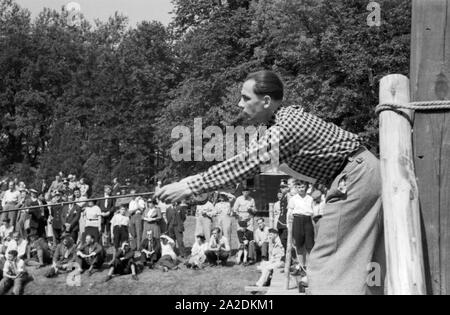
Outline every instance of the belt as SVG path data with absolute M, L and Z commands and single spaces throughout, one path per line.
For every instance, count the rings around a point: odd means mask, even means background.
M 293 217 L 312 217 L 312 215 L 300 214 L 293 214 Z
M 361 146 L 355 151 L 347 155 L 339 168 L 331 178 L 329 182 L 326 184 L 327 188 L 330 188 L 333 182 L 338 175 L 342 173 L 348 164 L 348 163 L 353 162 L 356 158 L 357 160 L 358 155 L 362 154 L 363 152 L 367 151 L 367 148 L 365 146 Z

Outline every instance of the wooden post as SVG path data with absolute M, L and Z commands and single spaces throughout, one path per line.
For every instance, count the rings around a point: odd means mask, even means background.
M 284 270 L 286 278 L 285 287 L 286 290 L 289 290 L 290 282 L 290 271 L 292 255 L 292 235 L 293 217 L 292 215 L 288 213 L 287 218 L 287 223 L 288 235 L 286 252 L 285 259 L 285 266 Z
M 274 228 L 274 203 L 269 203 L 269 226 L 270 228 Z
M 425 266 L 428 293 L 445 295 L 450 293 L 450 124 L 450 111 L 421 112 L 417 111 L 415 116 L 414 127 L 414 148 L 416 172 L 418 179 L 421 211 L 423 222 L 423 231 L 422 236 L 424 240 Z M 450 0 L 413 0 L 411 46 L 411 71 L 410 75 L 412 101 L 448 100 L 450 96 L 449 90 L 450 64 Z
M 404 115 L 391 111 L 383 111 L 380 115 L 380 149 L 385 238 L 387 262 L 387 277 L 388 295 L 411 295 L 426 294 L 421 236 L 418 188 L 414 172 L 412 142 L 412 129 L 410 121 L 412 115 L 412 111 L 403 110 Z M 380 83 L 380 103 L 410 103 L 409 82 L 407 77 L 398 74 L 384 77 Z

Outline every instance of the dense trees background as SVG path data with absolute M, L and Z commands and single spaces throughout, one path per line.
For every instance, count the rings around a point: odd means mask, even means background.
M 40 178 L 49 178 L 59 171 L 87 177 L 96 191 L 113 177 L 130 178 L 137 184 L 151 183 L 156 176 L 167 180 L 191 174 L 207 167 L 209 163 L 187 162 L 173 162 L 170 156 L 171 145 L 177 140 L 169 137 L 175 125 L 192 126 L 195 117 L 203 117 L 203 126 L 212 125 L 224 126 L 233 122 L 240 111 L 237 106 L 241 82 L 250 71 L 272 69 L 283 75 L 288 91 L 286 104 L 301 104 L 310 111 L 351 131 L 361 134 L 373 148 L 377 148 L 377 121 L 373 111 L 377 101 L 379 78 L 390 73 L 409 74 L 410 0 L 379 0 L 382 10 L 382 27 L 370 27 L 366 24 L 368 0 L 174 0 L 174 20 L 168 28 L 157 22 L 143 22 L 135 28 L 130 28 L 125 17 L 117 14 L 105 22 L 97 21 L 94 26 L 84 20 L 79 28 L 67 25 L 67 12 L 44 9 L 33 22 L 29 12 L 11 0 L 0 0 L 0 176 L 19 176 L 30 183 Z

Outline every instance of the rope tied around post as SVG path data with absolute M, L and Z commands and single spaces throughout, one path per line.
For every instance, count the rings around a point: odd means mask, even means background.
M 401 109 L 421 111 L 445 110 L 450 110 L 450 100 L 443 100 L 439 101 L 425 101 L 405 103 L 383 103 L 378 105 L 375 109 L 375 113 L 378 115 L 381 111 L 392 110 L 397 111 Z

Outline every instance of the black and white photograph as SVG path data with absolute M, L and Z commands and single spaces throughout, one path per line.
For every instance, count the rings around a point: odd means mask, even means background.
M 161 306 L 175 311 L 275 311 L 284 304 L 318 295 L 450 295 L 450 0 L 0 0 L 0 295 L 87 295 L 170 296 Z

